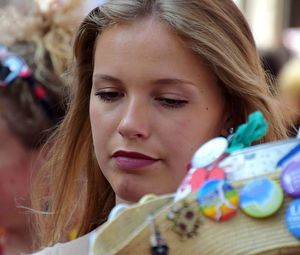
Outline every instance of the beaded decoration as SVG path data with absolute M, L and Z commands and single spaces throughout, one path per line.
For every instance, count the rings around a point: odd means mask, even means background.
M 181 236 L 181 238 L 185 239 L 186 238 L 190 238 L 196 235 L 201 221 L 200 222 L 200 217 L 199 210 L 195 203 L 193 204 L 183 200 L 182 204 L 178 205 L 178 204 L 173 206 L 171 210 L 169 212 L 167 218 L 174 223 L 173 230 Z

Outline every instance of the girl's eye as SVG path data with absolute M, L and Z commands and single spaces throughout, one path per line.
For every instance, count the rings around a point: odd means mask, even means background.
M 124 96 L 124 94 L 118 91 L 99 91 L 94 94 L 98 97 L 99 97 L 99 99 L 105 102 L 113 102 L 119 99 Z
M 187 100 L 177 99 L 168 98 L 162 97 L 160 97 L 155 100 L 159 102 L 159 103 L 165 107 L 170 108 L 179 108 L 185 106 L 188 102 Z

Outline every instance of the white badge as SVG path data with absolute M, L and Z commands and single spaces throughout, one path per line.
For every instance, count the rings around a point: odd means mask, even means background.
M 211 164 L 216 160 L 225 152 L 228 147 L 228 141 L 226 138 L 222 137 L 217 137 L 203 144 L 193 155 L 191 163 L 193 168 L 197 168 L 209 166 Z

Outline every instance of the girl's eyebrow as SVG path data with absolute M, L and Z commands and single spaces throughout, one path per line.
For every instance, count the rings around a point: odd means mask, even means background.
M 123 82 L 119 79 L 115 77 L 109 75 L 101 74 L 94 74 L 93 77 L 93 83 L 102 82 L 100 81 L 108 82 L 118 85 L 123 85 Z
M 194 83 L 190 81 L 184 80 L 173 78 L 163 78 L 165 79 L 160 79 L 153 81 L 154 84 L 163 85 L 177 85 L 188 84 L 196 86 L 195 85 Z
M 162 78 L 164 79 L 160 79 L 152 81 L 151 83 L 158 85 L 179 85 L 186 84 L 195 85 L 193 82 L 185 80 L 183 80 L 175 78 Z M 110 82 L 115 84 L 118 85 L 123 85 L 123 82 L 119 79 L 115 77 L 109 75 L 101 74 L 96 74 L 93 76 L 93 80 L 94 82 L 101 81 Z

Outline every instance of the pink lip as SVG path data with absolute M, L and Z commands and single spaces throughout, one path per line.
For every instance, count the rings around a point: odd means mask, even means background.
M 157 162 L 159 160 L 143 154 L 135 152 L 117 151 L 112 156 L 117 166 L 122 169 L 129 170 L 139 169 L 153 164 Z

